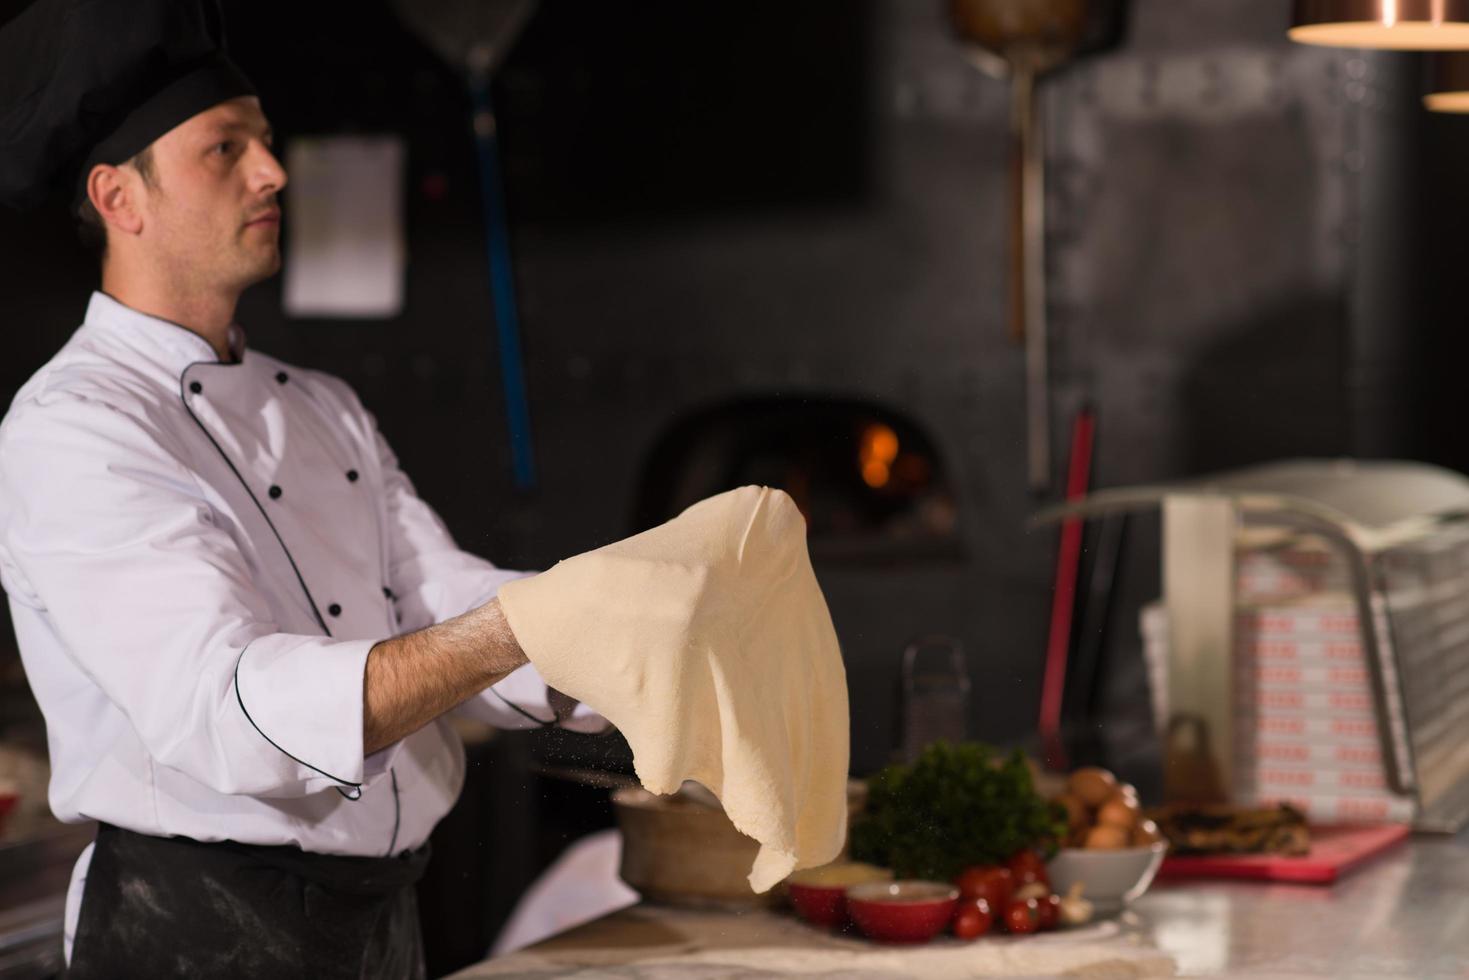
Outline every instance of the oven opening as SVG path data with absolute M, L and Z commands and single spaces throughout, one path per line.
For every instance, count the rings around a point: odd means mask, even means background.
M 961 558 L 956 497 L 948 470 L 934 443 L 919 424 L 900 413 L 872 402 L 816 397 L 768 397 L 731 400 L 685 416 L 666 429 L 649 455 L 636 498 L 634 527 L 639 530 L 662 523 L 703 498 L 747 484 L 767 485 L 789 493 L 807 520 L 809 548 L 814 561 L 850 562 Z

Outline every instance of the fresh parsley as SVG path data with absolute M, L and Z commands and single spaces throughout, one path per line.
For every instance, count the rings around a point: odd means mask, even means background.
M 968 866 L 1002 863 L 1022 849 L 1033 846 L 1053 853 L 1066 828 L 1065 809 L 1037 795 L 1024 755 L 1018 750 L 1005 757 L 988 745 L 968 742 L 956 744 L 939 741 L 928 746 L 913 764 L 888 766 L 870 780 L 866 810 L 850 829 L 852 858 L 890 868 L 899 876 L 951 882 Z

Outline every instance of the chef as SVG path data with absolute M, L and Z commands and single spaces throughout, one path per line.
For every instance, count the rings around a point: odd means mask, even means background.
M 242 291 L 279 270 L 279 196 L 289 177 L 274 155 L 270 123 L 248 80 L 225 54 L 217 0 L 39 0 L 0 28 L 0 202 L 25 208 L 59 187 L 102 244 L 101 279 L 71 340 L 19 390 L 0 427 L 0 571 L 28 679 L 48 722 L 52 810 L 64 821 L 98 820 L 100 831 L 74 872 L 65 923 L 71 977 L 413 977 L 425 973 L 412 885 L 425 868 L 429 833 L 454 803 L 463 780 L 463 749 L 444 716 L 457 709 L 501 725 L 602 730 L 605 720 L 541 682 L 498 608 L 497 588 L 517 575 L 458 548 L 433 510 L 419 498 L 355 393 L 339 379 L 253 351 L 233 316 Z

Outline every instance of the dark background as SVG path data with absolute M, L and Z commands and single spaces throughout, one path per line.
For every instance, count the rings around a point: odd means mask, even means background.
M 347 378 L 374 412 L 422 495 L 438 508 L 463 546 L 508 567 L 536 568 L 638 531 L 657 515 L 665 441 L 708 413 L 738 420 L 751 400 L 795 425 L 834 401 L 914 426 L 940 466 L 958 523 L 950 546 L 922 553 L 884 542 L 816 560 L 849 667 L 855 772 L 881 766 L 897 738 L 894 693 L 901 648 L 917 634 L 946 633 L 963 641 L 974 682 L 970 734 L 1003 744 L 1028 744 L 1036 715 L 1056 547 L 1055 530 L 1028 531 L 1025 519 L 1045 502 L 1025 489 L 1022 352 L 1006 340 L 1007 90 L 967 64 L 937 0 L 543 3 L 495 81 L 540 484 L 530 493 L 513 489 L 484 252 L 478 180 L 463 80 L 376 0 L 348 5 L 226 2 L 234 55 L 255 80 L 282 143 L 297 135 L 396 132 L 408 139 L 408 307 L 393 321 L 299 321 L 282 314 L 279 277 L 250 291 L 238 311 L 255 347 Z M 1094 487 L 1156 481 L 1285 456 L 1411 457 L 1465 471 L 1462 299 L 1468 122 L 1420 111 L 1420 57 L 1300 48 L 1285 41 L 1285 0 L 1140 0 L 1130 5 L 1123 41 L 1047 79 L 1048 261 L 1058 475 L 1072 412 L 1089 403 L 1099 415 Z M 572 836 L 611 821 L 602 794 L 529 775 L 537 761 L 597 758 L 626 765 L 618 746 L 565 736 L 507 735 L 471 750 L 471 785 L 442 830 L 424 902 L 433 966 L 441 970 L 481 955 L 520 889 Z M 12 393 L 77 327 L 98 273 L 61 208 L 0 216 L 0 296 L 6 329 L 0 392 Z M 1152 792 L 1159 777 L 1136 634 L 1139 605 L 1159 594 L 1156 520 L 1129 522 L 1115 602 L 1102 630 L 1096 691 L 1075 691 L 1067 711 L 1095 737 L 1076 745 Z M 8 628 L 0 629 L 1 736 L 35 731 Z

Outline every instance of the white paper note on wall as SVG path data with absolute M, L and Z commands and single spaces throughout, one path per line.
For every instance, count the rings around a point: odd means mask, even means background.
M 404 143 L 398 136 L 300 137 L 291 140 L 286 163 L 289 179 L 286 189 L 288 235 L 284 289 L 284 311 L 292 317 L 383 318 L 396 316 L 402 311 L 406 254 L 403 224 L 403 185 Z

